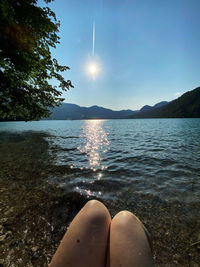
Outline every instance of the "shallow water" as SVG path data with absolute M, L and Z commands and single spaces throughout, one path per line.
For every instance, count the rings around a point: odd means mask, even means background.
M 55 167 L 56 171 L 51 173 L 48 178 L 49 183 L 54 184 L 62 188 L 66 191 L 76 191 L 89 197 L 94 196 L 104 199 L 120 199 L 135 193 L 143 193 L 158 196 L 164 200 L 176 200 L 188 202 L 200 201 L 200 119 L 139 119 L 137 120 L 105 120 L 59 121 L 17 122 L 0 122 L 0 142 L 3 153 L 0 152 L 0 160 L 5 159 L 6 155 L 6 148 L 14 150 L 16 142 L 24 150 L 26 135 L 31 133 L 32 137 L 38 139 L 37 145 L 40 146 L 40 136 L 48 142 L 50 165 Z M 22 153 L 16 157 L 24 157 Z M 35 157 L 40 157 L 40 155 L 35 155 Z

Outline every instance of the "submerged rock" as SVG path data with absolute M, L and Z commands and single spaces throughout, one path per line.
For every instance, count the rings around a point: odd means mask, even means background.
M 4 235 L 0 235 L 0 243 L 3 243 L 5 240 L 7 236 L 5 233 Z

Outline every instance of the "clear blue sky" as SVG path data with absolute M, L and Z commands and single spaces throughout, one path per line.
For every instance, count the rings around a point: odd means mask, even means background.
M 64 94 L 65 102 L 86 106 L 97 105 L 117 110 L 122 109 L 138 109 L 147 104 L 152 105 L 163 100 L 172 100 L 177 96 L 200 85 L 200 0 L 107 0 L 56 0 L 48 5 L 56 14 L 61 23 L 60 32 L 60 44 L 51 53 L 59 60 L 60 64 L 67 65 L 72 69 L 63 76 L 72 81 L 75 87 Z M 88 75 L 86 67 L 91 60 L 95 62 L 100 70 L 95 79 Z M 92 56 L 92 39 L 93 21 L 95 21 L 95 57 Z

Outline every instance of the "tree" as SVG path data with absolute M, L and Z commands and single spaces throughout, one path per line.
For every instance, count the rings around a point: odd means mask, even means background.
M 51 56 L 50 48 L 55 48 L 59 42 L 59 38 L 57 34 L 60 25 L 56 18 L 55 13 L 51 11 L 49 7 L 41 7 L 37 6 L 38 0 L 1 0 L 0 3 L 0 118 L 14 119 L 19 118 L 26 120 L 31 120 L 38 119 L 42 117 L 48 117 L 50 114 L 50 109 L 61 104 L 64 99 L 61 96 L 63 91 L 67 91 L 72 85 L 70 80 L 65 81 L 61 73 L 69 69 L 69 67 L 59 65 L 56 59 Z M 51 79 L 56 79 L 58 83 L 57 87 L 51 85 Z M 53 0 L 43 0 L 47 3 Z

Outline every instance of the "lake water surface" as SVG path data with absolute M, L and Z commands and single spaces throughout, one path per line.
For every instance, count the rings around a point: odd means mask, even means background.
M 52 160 L 51 164 L 62 170 L 61 172 L 52 173 L 49 177 L 49 183 L 57 185 L 67 191 L 76 191 L 89 197 L 94 196 L 104 199 L 119 199 L 131 194 L 138 193 L 155 195 L 165 200 L 176 200 L 188 202 L 200 201 L 200 119 L 139 119 L 135 120 L 93 120 L 71 121 L 53 121 L 23 122 L 0 122 L 0 142 L 6 145 L 17 142 L 21 142 L 23 149 L 23 140 L 19 136 L 24 136 L 31 131 L 32 136 L 36 138 L 41 134 L 49 144 L 49 154 Z

